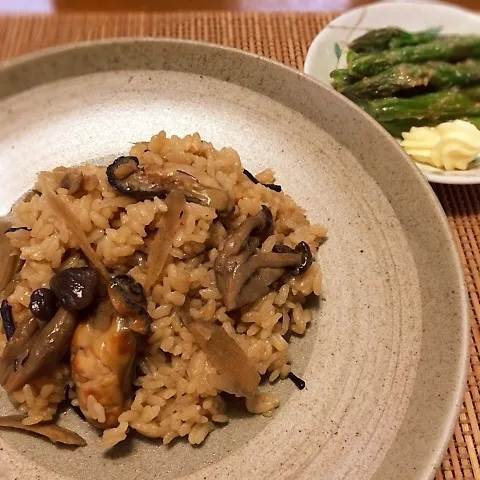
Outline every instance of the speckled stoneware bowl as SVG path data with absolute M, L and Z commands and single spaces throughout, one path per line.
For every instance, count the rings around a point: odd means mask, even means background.
M 252 172 L 272 166 L 284 190 L 306 208 L 311 219 L 329 226 L 329 240 L 320 248 L 319 259 L 324 272 L 323 302 L 315 309 L 313 323 L 304 338 L 293 341 L 293 368 L 306 380 L 307 388 L 300 392 L 289 381 L 274 385 L 282 404 L 271 419 L 237 413 L 228 426 L 213 432 L 199 449 L 180 441 L 171 446 L 135 437 L 105 455 L 96 445 L 97 433 L 71 412 L 60 416 L 60 423 L 77 430 L 90 444 L 73 451 L 18 432 L 0 431 L 0 479 L 103 479 L 284 479 L 423 479 L 431 476 L 442 458 L 456 420 L 466 377 L 468 317 L 465 290 L 456 250 L 439 204 L 419 172 L 390 137 L 348 101 L 317 82 L 283 65 L 237 50 L 193 42 L 131 39 L 80 44 L 43 52 L 6 64 L 0 70 L 0 163 L 1 167 L 0 214 L 6 213 L 17 196 L 31 185 L 38 170 L 99 159 L 127 152 L 131 142 L 146 139 L 161 129 L 180 135 L 196 131 L 217 146 L 232 145 Z M 0 415 L 12 411 L 6 397 L 0 397 Z

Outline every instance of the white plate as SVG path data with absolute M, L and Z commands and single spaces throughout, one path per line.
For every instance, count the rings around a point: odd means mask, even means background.
M 311 75 L 326 84 L 330 85 L 330 72 L 336 68 L 345 68 L 345 53 L 347 44 L 370 29 L 388 26 L 395 26 L 413 31 L 441 27 L 443 33 L 478 33 L 480 29 L 480 15 L 464 9 L 437 2 L 433 3 L 401 3 L 383 2 L 348 11 L 335 19 L 315 37 L 307 53 L 304 68 L 305 73 Z M 430 182 L 456 184 L 475 184 L 480 183 L 480 162 L 474 162 L 466 172 L 460 171 L 448 172 L 428 166 L 417 164 L 422 172 Z

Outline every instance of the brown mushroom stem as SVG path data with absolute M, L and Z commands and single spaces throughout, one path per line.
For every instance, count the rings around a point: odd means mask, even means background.
M 301 263 L 301 258 L 300 254 L 292 253 L 276 253 L 271 252 L 255 254 L 246 261 L 238 265 L 226 279 L 225 284 L 224 302 L 228 311 L 250 303 L 249 300 L 253 301 L 268 293 L 270 285 L 281 277 L 287 267 L 297 266 Z M 261 271 L 267 269 L 267 273 Z M 247 291 L 243 291 L 246 287 Z
M 272 228 L 273 222 L 271 211 L 267 207 L 263 205 L 261 211 L 257 214 L 250 217 L 243 221 L 233 234 L 230 235 L 226 241 L 221 254 L 226 257 L 237 255 L 244 246 L 247 240 L 256 239 L 256 245 L 249 244 L 255 248 L 261 245 L 270 234 Z
M 217 286 L 224 299 L 228 299 L 232 288 L 233 276 L 234 272 L 238 266 L 244 264 L 269 235 L 273 225 L 273 218 L 269 209 L 263 205 L 261 211 L 257 214 L 247 218 L 240 225 L 226 240 L 223 247 L 215 261 L 214 266 L 217 279 Z M 228 300 L 224 303 L 229 303 L 233 306 L 233 302 Z
M 5 346 L 0 364 L 0 384 L 4 384 L 10 374 L 16 366 L 26 355 L 28 351 L 27 347 L 29 342 L 37 332 L 39 328 L 37 322 L 33 316 L 31 316 L 19 324 L 12 337 Z
M 276 282 L 285 273 L 285 269 L 281 268 L 262 268 L 246 282 L 241 288 L 236 297 L 229 295 L 225 303 L 228 311 L 235 309 L 254 302 L 268 293 L 269 293 L 272 284 Z
M 250 276 L 256 270 L 267 267 L 272 268 L 284 268 L 298 265 L 301 260 L 299 253 L 280 253 L 268 252 L 266 253 L 259 253 L 252 256 L 249 259 L 245 264 L 239 266 L 234 275 L 245 275 Z
M 65 354 L 68 349 L 77 324 L 76 318 L 64 309 L 60 308 L 50 322 L 44 326 L 38 335 L 34 336 L 27 345 L 28 353 L 27 357 L 17 365 L 9 375 L 4 385 L 5 390 L 10 393 L 20 389 L 26 384 L 35 378 L 44 371 L 58 363 Z
M 246 219 L 226 240 L 222 249 L 215 260 L 214 265 L 218 289 L 222 295 L 227 311 L 234 310 L 257 300 L 269 292 L 271 285 L 277 281 L 287 270 L 294 275 L 302 273 L 311 266 L 312 258 L 310 249 L 305 242 L 301 242 L 293 249 L 282 245 L 276 246 L 272 252 L 254 253 L 261 244 L 270 234 L 273 224 L 272 214 L 266 206 L 262 206 L 262 210 L 257 214 Z

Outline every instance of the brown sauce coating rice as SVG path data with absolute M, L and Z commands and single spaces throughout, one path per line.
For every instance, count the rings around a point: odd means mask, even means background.
M 248 217 L 258 213 L 264 204 L 271 210 L 274 220 L 273 234 L 262 244 L 261 251 L 269 252 L 277 242 L 293 247 L 301 241 L 306 242 L 314 255 L 327 232 L 323 226 L 309 223 L 303 210 L 286 193 L 274 191 L 260 184 L 255 184 L 245 176 L 238 154 L 231 148 L 216 149 L 197 134 L 167 138 L 163 131 L 149 141 L 135 144 L 129 154 L 138 157 L 141 165 L 172 163 L 190 165 L 209 173 L 234 200 L 234 212 L 222 226 L 213 208 L 188 202 L 173 242 L 172 254 L 158 282 L 148 297 L 148 311 L 153 320 L 149 337 L 139 365 L 142 374 L 135 379 L 136 390 L 132 405 L 119 418 L 119 427 L 104 430 L 102 442 L 107 448 L 124 439 L 129 427 L 146 436 L 163 439 L 165 445 L 176 437 L 187 437 L 191 444 L 201 444 L 216 423 L 226 423 L 230 419 L 222 395 L 222 380 L 177 315 L 188 297 L 192 298 L 189 312 L 194 319 L 218 323 L 237 341 L 259 373 L 270 381 L 288 378 L 291 361 L 286 334 L 292 332 L 302 336 L 311 320 L 311 311 L 303 306 L 307 297 L 320 294 L 322 272 L 315 261 L 305 273 L 288 279 L 264 297 L 234 313 L 227 312 L 216 284 L 213 263 L 226 237 Z M 71 193 L 59 184 L 67 169 L 61 167 L 52 174 L 57 192 L 68 204 L 91 245 L 105 265 L 128 273 L 142 285 L 147 276 L 142 266 L 131 267 L 130 259 L 135 252 L 147 250 L 160 217 L 167 209 L 165 202 L 158 198 L 139 201 L 120 194 L 110 186 L 102 166 L 83 165 L 69 168 L 69 172 L 82 173 L 82 188 Z M 31 228 L 8 233 L 10 240 L 25 261 L 18 284 L 8 298 L 15 314 L 28 308 L 31 291 L 47 286 L 55 270 L 62 265 L 68 252 L 78 247 L 64 222 L 54 214 L 44 196 L 35 193 L 14 206 L 12 214 L 16 224 Z M 12 402 L 26 417 L 23 423 L 30 424 L 52 419 L 59 403 L 63 400 L 70 377 L 69 364 L 60 364 L 51 374 L 38 379 L 10 396 Z M 262 385 L 260 393 L 245 402 L 248 412 L 269 416 L 280 404 L 275 394 Z M 91 416 L 101 421 L 104 416 L 101 405 L 92 397 L 88 400 Z M 257 179 L 263 183 L 275 183 L 274 173 L 268 169 L 258 174 Z M 0 354 L 6 341 L 1 334 Z

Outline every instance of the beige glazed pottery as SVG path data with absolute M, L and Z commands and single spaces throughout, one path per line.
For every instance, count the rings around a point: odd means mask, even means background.
M 59 416 L 59 421 L 85 437 L 89 446 L 75 450 L 59 447 L 20 432 L 0 430 L 0 479 L 23 479 L 205 479 L 424 479 L 432 477 L 444 454 L 457 417 L 466 378 L 468 323 L 466 296 L 458 257 L 440 206 L 422 176 L 387 134 L 346 99 L 297 71 L 255 55 L 223 47 L 187 41 L 128 39 L 79 44 L 45 51 L 0 66 L 0 164 L 2 168 L 1 214 L 7 213 L 15 199 L 33 184 L 37 170 L 94 160 L 99 162 L 127 152 L 132 142 L 144 140 L 160 130 L 181 136 L 197 131 L 217 147 L 233 146 L 250 172 L 272 167 L 284 191 L 305 207 L 311 220 L 327 225 L 330 235 L 317 256 L 324 274 L 322 301 L 315 307 L 312 324 L 304 338 L 292 338 L 292 369 L 305 379 L 307 387 L 300 392 L 289 380 L 272 385 L 282 401 L 271 419 L 233 411 L 231 423 L 212 432 L 203 445 L 196 449 L 181 440 L 170 446 L 135 436 L 106 454 L 97 446 L 98 433 L 71 411 Z M 4 395 L 0 397 L 0 414 L 12 413 L 12 407 Z

